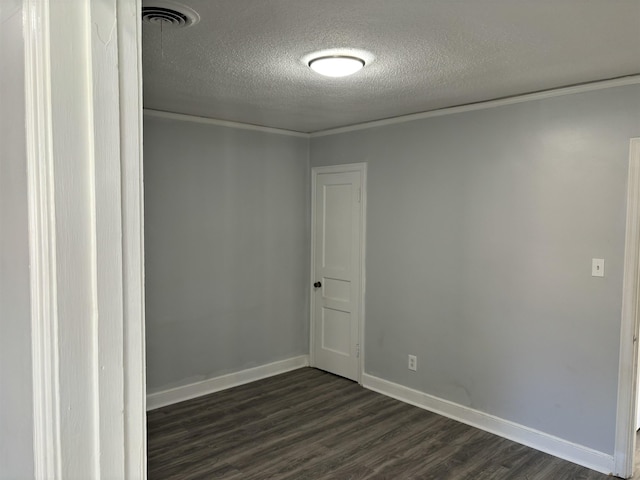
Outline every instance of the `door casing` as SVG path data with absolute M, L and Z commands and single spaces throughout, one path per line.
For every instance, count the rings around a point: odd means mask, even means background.
M 630 145 L 627 197 L 627 211 L 623 287 L 618 384 L 618 391 L 615 444 L 613 457 L 614 467 L 613 474 L 625 478 L 630 478 L 633 472 L 635 447 L 636 399 L 638 392 L 638 313 L 640 309 L 640 154 L 640 138 L 631 138 Z

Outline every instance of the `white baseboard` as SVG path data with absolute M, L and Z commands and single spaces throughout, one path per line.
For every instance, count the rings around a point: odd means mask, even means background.
M 176 403 L 223 390 L 304 367 L 309 366 L 309 355 L 303 355 L 240 371 L 178 387 L 147 395 L 147 411 L 152 410 Z
M 505 438 L 602 473 L 609 474 L 614 471 L 614 460 L 613 456 L 554 436 L 498 417 L 409 388 L 365 373 L 362 377 L 362 385 L 366 388 L 407 403 L 441 415 Z

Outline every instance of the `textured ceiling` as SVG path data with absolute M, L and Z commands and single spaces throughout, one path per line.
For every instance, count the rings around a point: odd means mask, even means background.
M 144 107 L 154 109 L 304 132 L 310 132 L 525 93 L 640 73 L 640 0 L 180 0 L 200 14 L 200 22 L 189 28 L 175 29 L 145 24 L 143 30 L 143 65 Z M 333 79 L 322 77 L 310 70 L 304 61 L 311 52 L 333 48 L 346 53 L 369 52 L 367 67 L 351 77 Z

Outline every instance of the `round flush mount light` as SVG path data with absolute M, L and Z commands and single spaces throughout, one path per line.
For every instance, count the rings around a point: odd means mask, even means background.
M 322 56 L 311 59 L 308 63 L 309 68 L 322 75 L 330 77 L 342 77 L 354 74 L 365 66 L 365 61 L 362 59 L 354 56 L 340 55 L 332 55 L 328 56 Z

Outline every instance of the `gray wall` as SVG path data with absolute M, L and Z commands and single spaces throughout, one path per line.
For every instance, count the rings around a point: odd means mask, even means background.
M 367 272 L 365 353 L 367 373 L 608 453 L 613 453 L 616 406 L 629 138 L 640 136 L 640 86 L 634 85 L 506 106 L 318 138 L 311 140 L 311 166 L 368 161 Z M 606 278 L 590 277 L 591 257 L 606 258 Z M 407 354 L 418 355 L 418 372 L 407 371 Z
M 3 150 L 0 159 L 0 479 L 33 478 L 32 411 L 29 269 L 25 128 L 24 58 L 22 32 L 22 2 L 15 0 L 1 3 L 0 10 L 0 141 Z
M 270 362 L 308 353 L 309 229 L 308 140 L 303 138 L 145 116 L 144 129 L 147 388 L 150 393 Z

